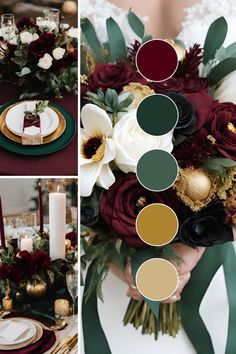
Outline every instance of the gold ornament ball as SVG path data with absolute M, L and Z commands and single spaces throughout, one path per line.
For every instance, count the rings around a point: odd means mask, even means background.
M 64 13 L 73 15 L 77 14 L 77 6 L 76 2 L 71 0 L 68 0 L 63 3 L 62 9 Z
M 36 297 L 36 298 L 43 297 L 46 293 L 47 289 L 47 285 L 46 282 L 42 281 L 37 281 L 32 283 L 31 281 L 28 281 L 26 285 L 26 291 L 29 296 Z
M 186 194 L 192 201 L 203 200 L 207 198 L 210 192 L 211 188 L 211 179 L 201 170 L 192 170 L 191 172 L 190 170 L 186 176 L 187 183 L 186 190 Z

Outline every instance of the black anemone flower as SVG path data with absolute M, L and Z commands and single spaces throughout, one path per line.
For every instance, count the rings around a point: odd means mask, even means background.
M 225 243 L 229 241 L 233 241 L 233 234 L 232 229 L 230 225 L 226 224 L 226 214 L 223 203 L 220 201 L 215 201 L 206 207 L 202 209 L 198 212 L 193 213 L 188 208 L 187 215 L 189 212 L 189 216 L 186 217 L 180 225 L 178 233 L 175 241 L 179 241 L 188 246 L 195 248 L 201 246 L 208 247 Z
M 193 105 L 185 98 L 183 94 L 174 92 L 175 91 L 169 91 L 167 94 L 168 98 L 169 97 L 174 101 L 177 106 L 179 113 L 179 117 L 178 122 L 175 128 L 175 133 L 180 133 L 184 135 L 191 135 L 196 129 L 196 121 L 197 121 Z

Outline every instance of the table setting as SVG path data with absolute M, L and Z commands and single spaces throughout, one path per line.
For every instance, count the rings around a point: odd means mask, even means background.
M 77 139 L 76 135 L 78 63 L 77 57 L 78 37 L 78 30 L 65 23 L 62 23 L 60 10 L 51 8 L 44 8 L 41 17 L 33 18 L 27 16 L 15 22 L 14 14 L 2 14 L 0 25 L 0 75 L 1 79 L 0 108 L 0 147 L 2 151 L 0 174 L 5 175 L 29 174 L 54 175 L 75 175 L 77 170 Z M 33 164 L 33 173 L 28 170 L 32 165 L 32 158 L 36 159 L 37 163 Z M 66 158 L 67 164 L 60 163 Z M 42 109 L 37 113 L 37 107 Z
M 41 181 L 38 181 L 38 203 L 39 225 L 35 226 L 35 212 L 25 218 L 4 216 L 4 206 L 0 197 L 0 332 L 0 354 L 11 353 L 47 353 L 56 354 L 77 353 L 78 337 L 77 305 L 78 287 L 78 252 L 76 226 L 77 222 L 77 213 L 75 216 L 75 207 L 71 208 L 71 223 L 66 224 L 67 197 L 58 183 L 56 190 L 49 193 L 49 223 L 44 225 L 44 210 Z M 29 225 L 30 219 L 34 226 Z

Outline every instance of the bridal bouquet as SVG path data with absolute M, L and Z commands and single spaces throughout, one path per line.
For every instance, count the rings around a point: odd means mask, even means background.
M 135 225 L 137 215 L 142 208 L 153 203 L 163 203 L 172 208 L 179 218 L 179 230 L 173 242 L 179 242 L 194 248 L 201 246 L 210 247 L 234 240 L 231 225 L 236 222 L 236 105 L 231 102 L 220 102 L 213 97 L 225 76 L 236 69 L 236 45 L 226 48 L 222 47 L 227 31 L 227 24 L 223 17 L 211 24 L 203 49 L 197 44 L 186 50 L 180 41 L 167 39 L 177 52 L 179 60 L 178 68 L 173 77 L 163 82 L 149 82 L 141 76 L 135 66 L 135 58 L 140 45 L 153 37 L 145 33 L 144 25 L 131 10 L 128 14 L 129 23 L 139 39 L 127 48 L 122 32 L 114 19 L 110 18 L 106 22 L 108 42 L 100 43 L 92 23 L 86 18 L 82 19 L 81 56 L 82 65 L 81 88 L 82 93 L 81 130 L 81 213 L 83 247 L 82 266 L 89 264 L 85 285 L 84 298 L 84 327 L 85 337 L 92 329 L 87 322 L 97 323 L 96 296 L 102 298 L 101 286 L 109 267 L 109 263 L 114 263 L 122 269 L 130 258 L 133 270 L 149 258 L 160 257 L 181 262 L 175 254 L 171 245 L 156 248 L 149 246 L 141 240 L 137 233 Z M 125 324 L 132 323 L 136 329 L 142 326 L 142 333 L 154 334 L 157 339 L 158 331 L 175 336 L 178 331 L 180 318 L 177 305 L 158 304 L 145 298 L 143 302 L 131 301 L 124 319 Z M 161 149 L 172 153 L 178 162 L 179 174 L 176 183 L 170 188 L 162 192 L 153 192 L 144 188 L 139 182 L 136 176 L 136 169 L 138 161 L 143 154 L 153 149 Z M 168 96 L 176 103 L 179 113 L 179 120 L 173 131 L 161 137 L 148 135 L 139 127 L 136 116 L 137 106 L 144 98 L 155 93 L 163 93 Z
M 77 40 L 68 36 L 65 31 L 56 32 L 53 28 L 40 27 L 40 23 L 38 23 L 33 18 L 25 17 L 17 22 L 17 33 L 9 42 L 5 42 L 2 38 L 0 42 L 0 79 L 4 81 L 8 81 L 23 88 L 23 93 L 20 98 L 33 97 L 41 93 L 52 94 L 56 97 L 61 97 L 65 92 L 77 94 Z

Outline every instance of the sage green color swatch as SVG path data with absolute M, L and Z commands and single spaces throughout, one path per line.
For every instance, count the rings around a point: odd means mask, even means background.
M 165 95 L 161 94 L 153 94 L 143 99 L 139 105 L 137 109 L 137 119 L 138 123 L 143 130 L 150 135 L 159 136 L 166 134 L 173 130 L 176 125 L 178 121 L 179 115 L 178 109 L 176 105 L 172 99 Z
M 163 150 L 151 150 L 144 154 L 139 160 L 137 166 L 137 177 L 140 183 L 147 189 L 154 191 L 162 191 L 167 189 L 173 185 L 178 175 L 178 165 L 176 160 L 173 155 Z

